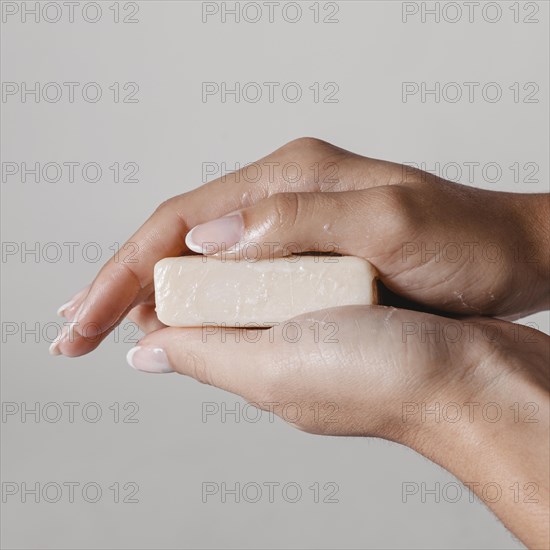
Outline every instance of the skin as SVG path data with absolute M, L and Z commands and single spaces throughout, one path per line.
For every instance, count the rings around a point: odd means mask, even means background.
M 177 372 L 234 393 L 285 418 L 285 404 L 297 403 L 302 416 L 291 425 L 313 434 L 381 437 L 407 445 L 449 470 L 475 492 L 519 539 L 532 548 L 547 548 L 550 543 L 548 490 L 549 434 L 548 366 L 550 339 L 543 333 L 504 321 L 549 308 L 550 196 L 493 192 L 459 185 L 401 165 L 362 157 L 312 138 L 293 141 L 259 161 L 261 177 L 251 181 L 244 169 L 164 202 L 129 241 L 134 244 L 104 266 L 90 287 L 82 291 L 59 312 L 75 325 L 52 346 L 53 352 L 75 357 L 92 351 L 126 315 L 146 332 L 133 359 L 133 366 L 145 371 L 157 361 L 168 371 Z M 302 329 L 298 344 L 285 339 L 284 326 L 262 331 L 256 340 L 220 330 L 207 336 L 199 329 L 165 328 L 154 315 L 153 267 L 158 259 L 190 253 L 190 247 L 208 253 L 248 256 L 251 241 L 263 255 L 278 255 L 301 251 L 333 251 L 367 258 L 378 270 L 385 287 L 415 310 L 380 306 L 336 308 L 312 313 L 293 319 Z M 433 407 L 435 403 L 479 404 L 472 419 L 465 410 L 458 422 L 421 415 L 422 405 Z M 492 423 L 481 414 L 482 406 L 497 402 L 503 417 Z M 334 342 L 311 330 L 312 325 L 338 327 Z M 496 499 L 484 490 L 489 482 L 498 484 L 503 494 Z M 535 422 L 525 422 L 530 403 L 536 406 Z M 292 163 L 302 168 L 299 178 L 284 170 Z M 206 224 L 222 217 L 221 224 Z

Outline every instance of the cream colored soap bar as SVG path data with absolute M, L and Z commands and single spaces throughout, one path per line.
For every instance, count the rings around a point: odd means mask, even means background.
M 159 320 L 168 326 L 183 327 L 201 326 L 206 323 L 241 327 L 247 324 L 254 326 L 268 326 L 285 321 L 299 314 L 331 307 L 350 305 L 364 305 L 376 303 L 376 272 L 370 263 L 357 257 L 335 256 L 310 256 L 306 255 L 254 261 L 218 259 L 204 256 L 191 256 L 163 259 L 156 264 L 154 272 L 156 309 Z

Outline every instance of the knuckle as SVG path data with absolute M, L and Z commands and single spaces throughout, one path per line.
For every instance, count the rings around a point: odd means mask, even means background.
M 295 139 L 286 144 L 284 147 L 293 150 L 303 151 L 306 150 L 315 150 L 322 146 L 325 142 L 319 139 L 312 137 L 308 136 L 304 136 Z
M 394 234 L 408 234 L 413 228 L 417 226 L 421 220 L 423 211 L 422 206 L 418 201 L 415 189 L 403 186 L 394 185 L 381 188 L 376 188 L 372 189 L 375 197 L 374 201 L 370 200 L 371 208 L 382 214 L 384 228 Z
M 155 214 L 165 214 L 165 213 L 173 211 L 175 207 L 176 197 L 172 197 L 168 199 L 159 204 L 155 210 Z
M 119 261 L 114 263 L 115 269 L 120 271 L 116 275 L 123 275 L 128 278 L 132 282 L 136 289 L 141 290 L 146 287 L 142 278 L 138 274 L 138 272 L 134 269 L 133 264 L 128 263 L 125 261 Z
M 212 377 L 212 373 L 204 359 L 196 354 L 191 352 L 186 352 L 184 360 L 186 364 L 186 369 L 194 379 L 203 384 L 214 386 L 215 384 Z
M 180 227 L 183 232 L 190 229 L 187 224 L 186 217 L 182 210 L 182 198 L 185 194 L 169 198 L 158 205 L 151 217 L 160 220 L 171 220 Z
M 275 214 L 278 225 L 283 228 L 293 227 L 298 220 L 301 200 L 299 194 L 290 192 L 291 193 L 281 193 L 273 195 L 270 199 L 273 212 Z

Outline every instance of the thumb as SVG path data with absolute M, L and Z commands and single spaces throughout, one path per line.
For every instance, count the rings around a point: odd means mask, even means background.
M 189 376 L 202 383 L 208 384 L 242 396 L 246 398 L 256 398 L 268 384 L 265 379 L 263 366 L 266 362 L 266 358 L 276 353 L 277 346 L 273 337 L 269 337 L 268 330 L 239 329 L 225 328 L 208 323 L 201 327 L 187 329 L 170 327 L 152 332 L 144 337 L 137 346 L 129 350 L 126 361 L 137 370 L 152 373 L 177 373 Z
M 251 207 L 237 211 L 223 217 L 194 227 L 186 236 L 186 244 L 192 251 L 210 255 L 214 254 L 233 253 L 248 259 L 269 258 L 310 251 L 324 253 L 330 252 L 365 257 L 376 256 L 383 246 L 383 253 L 390 252 L 392 241 L 396 249 L 400 247 L 406 233 L 407 209 L 403 208 L 404 196 L 410 189 L 399 186 L 383 186 L 364 190 L 322 193 L 283 193 L 275 194 Z

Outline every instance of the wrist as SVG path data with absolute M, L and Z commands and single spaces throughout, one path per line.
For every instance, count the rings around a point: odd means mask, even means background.
M 522 290 L 529 310 L 523 313 L 530 313 L 550 308 L 550 286 L 548 282 L 550 275 L 550 194 L 535 193 L 537 194 L 513 194 L 511 199 L 513 215 L 517 221 L 518 233 L 517 249 L 515 253 L 516 261 L 523 265 L 526 275 L 524 279 L 526 287 Z
M 492 509 L 510 530 L 530 547 L 538 548 L 548 544 L 548 482 L 549 419 L 547 367 L 548 359 L 548 336 L 523 326 L 511 335 L 504 330 L 517 325 L 491 320 L 479 320 L 469 352 L 473 364 L 448 381 L 433 398 L 421 422 L 406 433 L 412 437 L 406 444 L 451 472 Z M 488 343 L 486 326 L 501 327 L 500 337 Z

